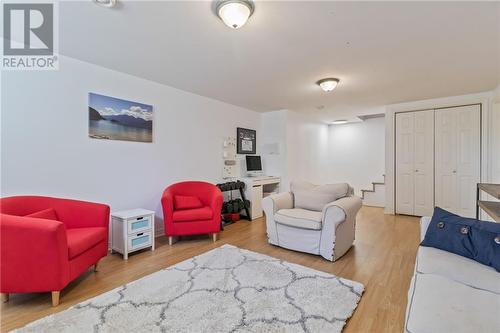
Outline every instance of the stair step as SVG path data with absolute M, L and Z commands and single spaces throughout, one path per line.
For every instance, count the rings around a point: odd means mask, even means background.
M 378 181 L 374 182 L 372 182 L 372 189 L 362 189 L 361 192 L 361 198 L 364 199 L 365 193 L 374 193 L 376 190 L 376 185 L 385 185 L 385 174 L 382 176 L 384 177 L 384 181 L 382 182 Z

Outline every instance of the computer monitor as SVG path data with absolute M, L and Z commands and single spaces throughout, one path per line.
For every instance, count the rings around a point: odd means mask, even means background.
M 248 155 L 246 156 L 246 160 L 247 174 L 250 176 L 254 176 L 261 175 L 262 173 L 262 168 L 261 157 L 257 155 Z

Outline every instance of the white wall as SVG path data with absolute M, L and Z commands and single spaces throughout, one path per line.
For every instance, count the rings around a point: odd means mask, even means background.
M 222 170 L 222 143 L 223 137 L 236 135 L 236 126 L 260 130 L 260 114 L 252 111 L 179 90 L 153 82 L 72 59 L 60 57 L 60 71 L 2 72 L 1 132 L 1 195 L 34 194 L 68 197 L 107 203 L 114 211 L 138 207 L 155 210 L 157 216 L 161 216 L 160 196 L 165 187 L 174 182 L 191 179 L 215 182 L 220 181 Z M 88 105 L 87 100 L 89 91 L 153 105 L 154 114 L 153 143 L 144 143 L 90 139 L 88 135 Z
M 500 85 L 496 90 L 496 94 L 493 101 L 491 109 L 491 132 L 490 157 L 491 155 L 490 162 L 491 160 L 490 167 L 491 177 L 489 180 L 490 183 L 500 184 Z M 491 196 L 481 192 L 482 197 L 481 198 L 482 200 L 497 201 L 497 199 Z M 481 218 L 487 220 L 493 221 L 494 220 L 481 210 Z
M 491 182 L 500 184 L 500 98 L 499 101 L 493 104 L 492 108 L 491 117 L 492 131 L 491 140 Z
M 281 177 L 281 182 L 284 184 L 288 183 L 287 150 L 287 110 L 279 110 L 261 114 L 261 131 L 257 138 L 260 140 L 263 168 L 266 175 L 273 176 L 277 176 Z
M 328 143 L 328 125 L 312 120 L 306 115 L 292 111 L 288 111 L 287 132 L 287 155 L 288 175 L 289 181 L 298 180 L 303 180 L 319 184 L 324 183 L 328 181 L 329 160 Z
M 491 115 L 491 145 L 490 149 L 491 161 L 491 182 L 500 184 L 500 83 L 495 90 L 493 96 L 492 100 Z
M 386 199 L 385 212 L 389 214 L 394 214 L 394 197 L 395 193 L 394 188 L 394 121 L 396 112 L 431 109 L 445 107 L 473 104 L 482 104 L 482 128 L 481 139 L 482 143 L 481 182 L 488 182 L 492 181 L 492 159 L 497 155 L 499 150 L 492 146 L 492 139 L 493 133 L 500 131 L 500 129 L 493 123 L 491 110 L 493 105 L 494 92 L 489 92 L 448 97 L 426 100 L 390 105 L 386 107 L 386 135 L 385 140 L 386 148 L 385 152 L 386 178 Z
M 494 100 L 495 104 L 496 103 L 500 102 L 500 83 L 493 92 Z
M 261 136 L 262 149 L 264 168 L 266 174 L 281 177 L 281 191 L 288 191 L 290 182 L 294 180 L 305 180 L 316 183 L 322 183 L 327 181 L 328 177 L 328 125 L 318 122 L 305 115 L 289 110 L 279 110 L 277 111 L 269 112 L 262 115 Z M 270 154 L 266 152 L 270 146 L 279 147 L 279 154 Z
M 350 123 L 339 125 L 331 125 L 329 128 L 329 144 L 328 146 L 330 159 L 329 164 L 329 174 L 330 182 L 347 182 L 353 186 L 357 195 L 361 195 L 361 189 L 371 189 L 374 181 L 383 181 L 383 175 L 385 172 L 385 118 L 378 118 L 368 119 L 362 122 Z

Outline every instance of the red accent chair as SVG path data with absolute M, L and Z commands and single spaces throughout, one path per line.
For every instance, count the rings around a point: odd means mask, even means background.
M 163 193 L 161 200 L 164 218 L 165 235 L 169 237 L 169 244 L 172 245 L 173 236 L 203 234 L 212 234 L 214 243 L 220 231 L 221 221 L 221 213 L 223 198 L 221 191 L 214 185 L 209 183 L 196 181 L 188 181 L 171 185 Z
M 109 206 L 102 204 L 65 199 L 37 196 L 14 196 L 0 199 L 0 279 L 0 291 L 2 295 L 3 301 L 8 301 L 9 293 L 43 292 L 52 291 L 52 305 L 56 307 L 59 303 L 59 295 L 61 290 L 91 266 L 96 270 L 98 261 L 107 255 L 108 249 Z

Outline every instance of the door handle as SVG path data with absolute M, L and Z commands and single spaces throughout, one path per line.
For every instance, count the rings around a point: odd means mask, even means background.
M 416 168 L 415 172 L 419 172 L 418 168 L 417 170 Z
M 453 170 L 452 173 L 456 174 L 458 172 L 455 170 Z

